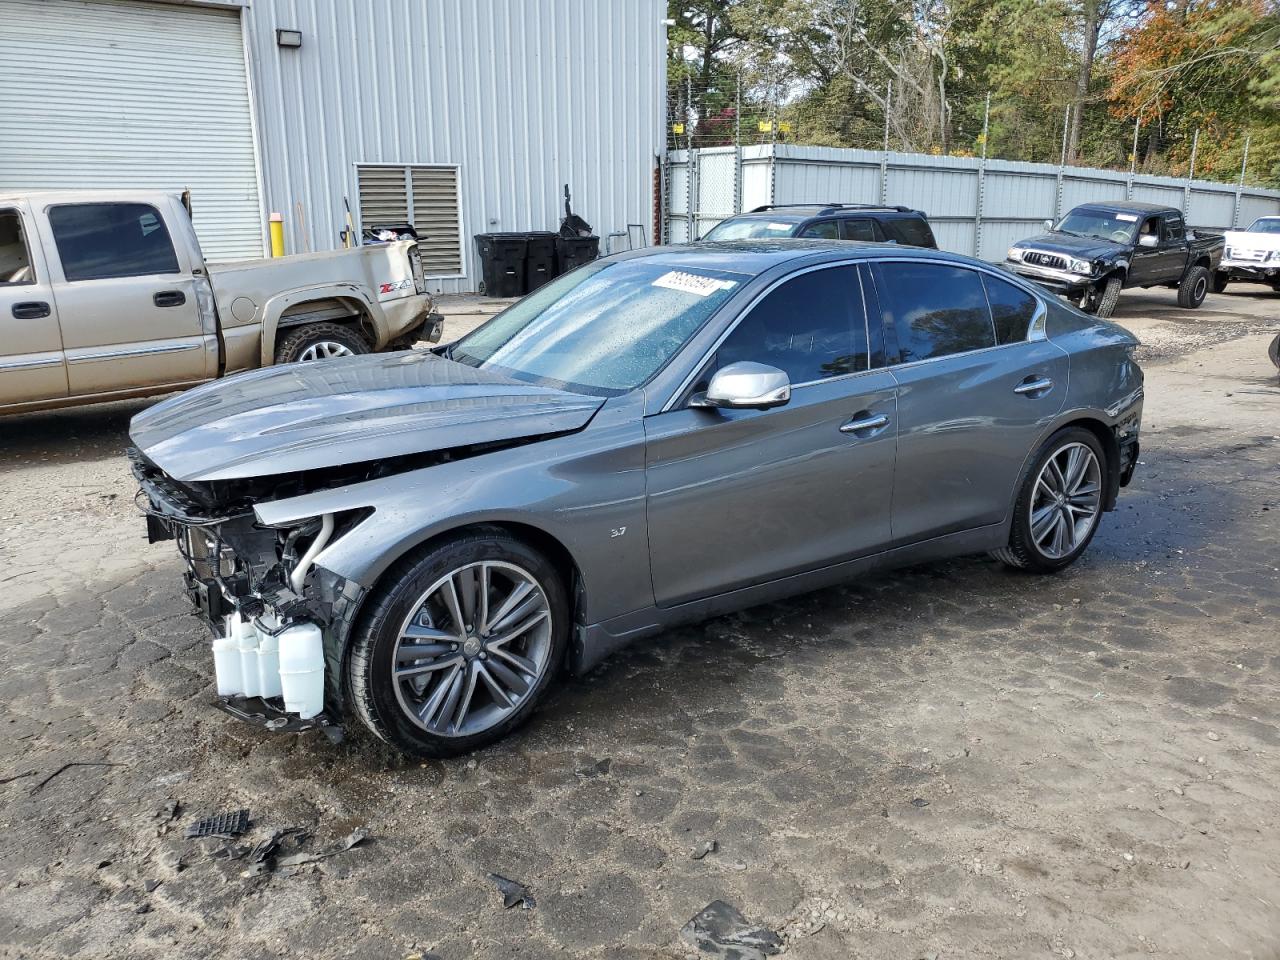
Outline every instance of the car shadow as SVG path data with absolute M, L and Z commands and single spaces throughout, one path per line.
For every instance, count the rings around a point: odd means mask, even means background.
M 51 465 L 75 462 L 97 462 L 118 458 L 128 443 L 128 428 L 131 418 L 161 398 L 148 398 L 36 412 L 0 417 L 0 474 L 17 471 L 34 464 Z

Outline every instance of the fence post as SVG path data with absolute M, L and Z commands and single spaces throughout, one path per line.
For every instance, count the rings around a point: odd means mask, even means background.
M 1126 188 L 1126 199 L 1131 201 L 1133 197 L 1134 180 L 1136 169 L 1136 161 L 1140 123 L 1140 115 L 1135 121 L 1134 135 L 1131 156 L 1131 165 Z
M 989 115 L 991 95 L 988 91 L 984 113 L 984 119 L 982 139 L 982 152 L 978 174 L 977 193 L 975 215 L 975 232 L 973 256 L 980 257 L 982 248 L 982 237 L 983 211 L 985 195 L 985 179 L 987 156 L 987 145 L 989 134 Z
M 893 84 L 891 79 L 887 82 L 884 116 L 883 147 L 880 168 L 879 204 L 883 205 L 887 203 L 888 175 L 888 160 L 890 117 Z
M 692 90 L 691 77 L 687 74 L 686 81 L 685 126 L 686 132 L 686 208 L 687 226 L 686 243 L 692 243 L 695 239 L 695 161 L 693 145 L 693 126 L 691 117 L 692 109 Z
M 1064 122 L 1060 163 L 1056 181 L 1056 192 L 1054 208 L 1054 219 L 1055 221 L 1062 215 L 1062 206 L 1068 137 L 1068 129 L 1070 113 L 1070 104 L 1064 109 Z
M 734 168 L 733 201 L 734 213 L 742 213 L 742 190 L 743 160 L 741 136 L 742 80 L 740 71 L 737 75 L 735 107 L 734 136 Z
M 1183 211 L 1184 222 L 1189 222 L 1191 193 L 1198 148 L 1199 128 L 1194 132 L 1193 143 L 1188 174 L 1184 187 L 1184 196 Z
M 1239 214 L 1242 201 L 1242 191 L 1246 173 L 1250 141 L 1250 136 L 1246 135 L 1244 147 L 1242 165 L 1234 200 L 1232 221 L 1231 225 L 1232 229 L 1237 229 L 1239 224 Z

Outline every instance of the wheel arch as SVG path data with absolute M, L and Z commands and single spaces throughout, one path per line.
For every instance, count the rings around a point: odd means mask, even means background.
M 261 366 L 273 365 L 280 330 L 314 321 L 340 322 L 354 317 L 358 328 L 372 343 L 376 343 L 375 318 L 375 305 L 357 284 L 342 283 L 318 286 L 288 291 L 271 298 L 263 305 L 260 350 Z
M 1106 460 L 1105 468 L 1106 484 L 1103 501 L 1104 512 L 1114 510 L 1120 487 L 1121 463 L 1119 442 L 1116 437 L 1114 428 L 1099 416 L 1086 412 L 1076 411 L 1057 423 L 1046 433 L 1041 445 L 1058 432 L 1066 428 L 1077 427 L 1090 431 L 1101 444 Z

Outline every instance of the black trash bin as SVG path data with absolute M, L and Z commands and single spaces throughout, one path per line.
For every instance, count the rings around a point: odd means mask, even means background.
M 558 275 L 556 249 L 556 235 L 548 231 L 535 231 L 527 234 L 528 244 L 526 263 L 526 291 L 531 292 Z
M 559 273 L 565 273 L 598 257 L 599 236 L 585 236 L 567 237 L 563 235 L 556 237 Z
M 481 267 L 484 294 L 493 297 L 514 297 L 523 295 L 526 291 L 526 259 L 529 239 L 525 233 L 483 233 L 475 236 Z

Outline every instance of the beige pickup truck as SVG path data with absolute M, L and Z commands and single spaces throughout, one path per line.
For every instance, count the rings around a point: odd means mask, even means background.
M 370 352 L 439 338 L 441 321 L 427 292 L 417 243 L 406 241 L 272 259 L 206 264 L 198 244 L 186 195 L 151 191 L 61 191 L 0 196 L 0 414 L 163 393 L 265 365 Z

